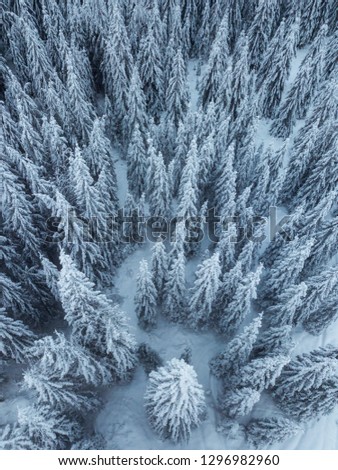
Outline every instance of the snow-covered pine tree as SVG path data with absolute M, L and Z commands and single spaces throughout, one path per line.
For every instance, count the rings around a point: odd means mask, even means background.
M 202 200 L 203 198 L 207 199 L 211 188 L 211 182 L 215 164 L 216 162 L 215 135 L 215 133 L 213 130 L 206 138 L 205 142 L 203 142 L 200 148 L 198 153 L 199 163 L 199 174 L 198 178 L 199 182 L 199 187 L 201 188 Z
M 298 281 L 306 260 L 310 256 L 311 250 L 314 244 L 314 238 L 305 239 L 296 237 L 293 240 L 285 245 L 280 251 L 272 267 L 269 271 L 269 274 L 262 286 L 262 291 L 267 298 L 274 298 L 277 293 L 283 291 L 292 284 L 294 284 Z
M 27 349 L 27 355 L 31 358 L 38 360 L 39 369 L 44 373 L 49 373 L 64 378 L 72 380 L 77 379 L 82 379 L 85 383 L 98 386 L 103 383 L 109 383 L 110 375 L 108 370 L 90 354 L 90 352 L 77 343 L 72 337 L 69 341 L 62 333 L 56 332 L 54 337 L 47 336 L 35 341 L 33 345 Z
M 6 312 L 5 308 L 0 308 L 0 357 L 7 359 L 13 359 L 17 362 L 25 362 L 27 348 L 31 345 L 35 338 L 33 333 L 22 321 L 11 318 Z
M 87 163 L 93 176 L 98 177 L 103 168 L 108 168 L 110 172 L 112 188 L 110 194 L 114 189 L 116 192 L 116 179 L 115 170 L 112 157 L 112 147 L 109 139 L 105 134 L 105 122 L 108 118 L 104 116 L 101 118 L 95 118 L 89 137 L 89 141 L 88 145 L 84 150 L 84 156 Z
M 316 234 L 316 240 L 313 246 L 312 252 L 310 257 L 306 259 L 304 271 L 307 273 L 315 273 L 317 266 L 322 266 L 328 263 L 332 258 L 335 254 L 336 250 L 336 243 L 338 235 L 338 216 L 336 216 L 322 222 L 317 229 Z
M 50 405 L 52 409 L 64 412 L 72 410 L 79 410 L 83 409 L 90 410 L 97 406 L 99 402 L 92 393 L 83 390 L 79 391 L 79 384 L 68 378 L 60 378 L 58 374 L 53 374 L 49 372 L 44 372 L 36 365 L 24 371 L 22 388 L 28 390 L 33 390 L 36 395 L 35 399 L 39 405 Z
M 229 110 L 235 120 L 237 118 L 238 112 L 243 101 L 247 97 L 249 90 L 250 78 L 248 58 L 248 38 L 242 33 L 240 37 L 236 46 L 238 50 L 237 54 L 235 54 L 235 60 L 232 73 L 231 94 L 229 105 Z
M 191 292 L 191 297 L 189 305 L 189 310 L 188 323 L 194 328 L 206 328 L 209 324 L 209 318 L 212 312 L 214 304 L 220 284 L 221 269 L 219 261 L 219 253 L 216 251 L 211 257 L 206 259 L 197 269 L 195 282 Z
M 313 121 L 308 123 L 300 130 L 295 139 L 293 145 L 290 155 L 290 162 L 287 168 L 285 180 L 282 193 L 281 202 L 288 202 L 292 201 L 300 186 L 308 170 L 312 165 L 314 157 L 314 150 L 316 149 L 319 135 L 318 121 Z
M 137 289 L 135 297 L 136 313 L 140 327 L 146 330 L 151 330 L 157 324 L 157 313 L 156 308 L 157 292 L 153 280 L 151 271 L 149 269 L 147 261 L 143 260 L 140 263 L 138 279 L 137 280 Z
M 304 215 L 302 224 L 299 228 L 299 233 L 302 235 L 306 235 L 310 236 L 321 224 L 325 220 L 331 216 L 332 210 L 338 194 L 338 188 L 335 188 L 327 194 L 323 194 L 323 196 L 316 206 L 311 209 L 309 207 L 307 211 Z
M 229 223 L 227 230 L 222 230 L 217 246 L 217 251 L 219 252 L 220 262 L 221 268 L 224 276 L 227 272 L 234 267 L 236 256 L 236 242 L 237 238 L 236 225 Z
M 224 311 L 234 296 L 235 292 L 243 278 L 242 269 L 242 263 L 238 261 L 233 268 L 229 271 L 224 273 L 221 279 L 221 283 L 215 303 L 215 309 L 217 312 L 218 322 Z
M 284 326 L 279 326 L 268 328 L 261 334 L 255 342 L 252 349 L 252 357 L 264 357 L 269 355 L 273 356 L 278 355 L 288 355 L 295 345 L 292 339 L 291 333 L 292 327 L 291 325 L 286 325 Z
M 189 438 L 192 430 L 198 426 L 203 418 L 205 411 L 205 400 L 202 386 L 198 383 L 196 373 L 192 366 L 186 363 L 184 360 L 173 359 L 155 371 L 151 372 L 145 396 L 145 402 L 146 410 L 150 424 L 161 438 L 168 438 L 175 443 L 187 441 Z
M 283 90 L 289 74 L 291 60 L 295 54 L 295 50 L 298 27 L 298 21 L 286 28 L 286 24 L 283 19 L 279 27 L 270 43 L 258 72 L 257 79 L 257 88 L 260 89 L 261 97 L 261 106 L 262 112 L 265 117 L 272 117 L 275 113 L 276 106 L 280 103 Z
M 256 271 L 250 273 L 243 277 L 236 288 L 234 296 L 221 315 L 219 325 L 220 330 L 223 334 L 230 335 L 234 333 L 241 324 L 245 317 L 249 314 L 251 307 L 251 301 L 257 297 L 257 287 L 260 281 L 261 273 L 263 269 L 263 265 L 259 265 Z
M 245 19 L 244 14 L 244 10 L 246 3 L 242 0 L 230 0 L 227 2 L 228 8 L 227 12 L 229 16 L 229 39 L 230 47 L 233 49 L 242 30 L 244 26 Z
M 338 299 L 338 295 L 331 295 L 328 300 L 324 300 L 317 309 L 312 310 L 303 322 L 303 326 L 306 331 L 314 335 L 319 335 L 333 323 L 337 320 L 338 316 L 337 305 Z
M 163 82 L 163 55 L 161 49 L 161 43 L 158 43 L 155 33 L 155 29 L 148 25 L 147 31 L 140 43 L 137 61 L 139 65 L 139 73 L 143 86 L 143 90 L 146 98 L 147 108 L 151 114 L 157 116 L 159 112 L 163 110 L 164 101 Z
M 228 218 L 233 216 L 235 211 L 236 187 L 236 180 L 237 174 L 233 168 L 235 149 L 234 144 L 231 144 L 219 162 L 218 169 L 214 182 L 215 202 L 214 206 L 215 206 L 216 215 L 220 216 L 225 220 Z
M 330 414 L 336 408 L 338 401 L 338 380 L 336 375 L 326 381 L 318 388 L 300 392 L 290 400 L 286 400 L 283 406 L 284 411 L 293 418 L 302 422 L 305 421 L 313 421 L 314 419 L 318 420 L 321 416 Z
M 255 258 L 255 245 L 253 241 L 249 240 L 244 246 L 238 256 L 238 261 L 241 262 L 242 270 L 243 275 L 247 275 L 250 271 L 251 272 L 254 264 Z
M 330 177 L 338 172 L 338 160 L 336 152 L 336 145 L 335 145 L 322 153 L 314 165 L 310 170 L 307 178 L 299 189 L 298 193 L 295 199 L 295 202 L 305 203 L 305 209 L 313 209 L 320 201 L 325 196 L 330 196 L 331 192 L 337 189 L 336 181 Z M 333 139 L 337 144 L 337 139 L 334 133 Z M 326 135 L 326 138 L 330 139 L 330 135 Z
M 198 149 L 196 136 L 194 136 L 191 141 L 187 155 L 185 157 L 185 162 L 180 180 L 179 191 L 179 198 L 182 198 L 184 195 L 184 189 L 190 180 L 192 188 L 197 188 L 198 186 L 199 163 L 198 156 Z
M 116 378 L 125 378 L 133 368 L 135 364 L 135 343 L 133 338 L 127 330 L 125 319 L 121 311 L 103 294 L 94 289 L 94 284 L 80 271 L 76 267 L 70 256 L 61 251 L 60 259 L 62 266 L 59 282 L 59 289 L 61 302 L 66 314 L 65 319 L 72 328 L 72 336 L 78 342 L 100 358 L 106 358 L 110 360 L 106 363 Z
M 251 420 L 246 427 L 246 435 L 248 442 L 258 449 L 274 444 L 278 442 L 282 442 L 302 431 L 302 427 L 294 421 L 283 417 L 270 417 L 261 419 Z
M 266 309 L 265 313 L 265 318 L 270 326 L 275 327 L 296 324 L 297 322 L 297 317 L 295 317 L 296 312 L 302 305 L 307 292 L 307 286 L 303 281 L 302 283 L 288 287 L 276 297 L 274 304 Z
M 213 100 L 217 99 L 219 93 L 222 86 L 222 82 L 227 72 L 227 68 L 229 59 L 228 36 L 229 35 L 228 28 L 228 18 L 227 13 L 225 13 L 215 39 L 212 45 L 206 69 L 201 79 L 199 86 L 201 97 L 201 103 L 204 107 Z M 227 106 L 228 102 L 223 104 Z M 205 41 L 205 36 L 202 40 Z
M 251 360 L 251 361 L 240 369 L 240 373 L 236 376 L 232 376 L 231 379 L 233 386 L 242 388 L 243 387 L 249 387 L 257 390 L 260 392 L 273 386 L 274 386 L 277 379 L 281 374 L 283 369 L 290 360 L 289 356 L 280 355 L 275 356 L 268 356 Z
M 172 196 L 175 197 L 177 194 L 180 182 L 182 170 L 183 168 L 188 150 L 188 142 L 190 142 L 189 135 L 187 132 L 186 126 L 182 121 L 179 125 L 177 133 L 174 152 L 174 156 L 168 167 L 168 173 L 170 169 L 170 184 Z
M 250 53 L 249 60 L 251 66 L 257 70 L 261 64 L 261 61 L 268 47 L 271 37 L 274 33 L 279 20 L 280 10 L 280 4 L 275 0 L 259 0 L 254 17 L 248 31 L 249 49 Z
M 182 239 L 182 244 L 176 242 L 172 250 L 169 254 L 169 263 L 167 280 L 165 285 L 164 304 L 163 310 L 165 315 L 173 321 L 185 321 L 187 305 L 186 300 L 186 289 L 185 268 L 186 262 L 183 245 L 184 235 L 183 231 L 183 235 L 179 235 Z
M 203 61 L 207 58 L 210 48 L 210 28 L 211 4 L 210 0 L 208 0 L 201 5 L 199 15 L 200 13 L 200 18 L 196 34 L 195 43 L 195 52 Z
M 34 92 L 38 97 L 43 91 L 49 78 L 53 73 L 52 65 L 44 43 L 41 39 L 32 21 L 26 21 L 22 18 L 20 22 L 23 36 L 25 39 L 25 48 L 26 70 L 32 83 Z
M 128 113 L 124 117 L 124 121 L 125 135 L 127 142 L 129 142 L 133 134 L 136 124 L 143 133 L 146 129 L 147 125 L 146 104 L 145 98 L 142 87 L 142 83 L 140 78 L 137 64 L 134 64 L 132 71 L 128 93 L 127 98 L 127 105 Z
M 322 25 L 328 18 L 329 7 L 331 2 L 328 2 L 324 0 L 310 0 L 301 2 L 300 34 L 300 38 L 299 40 L 300 46 L 304 46 L 311 40 L 314 38 Z
M 93 106 L 88 99 L 83 81 L 83 78 L 76 66 L 74 56 L 72 50 L 68 49 L 66 58 L 67 72 L 67 103 L 66 101 L 67 117 L 66 124 L 68 134 L 74 143 L 74 137 L 76 136 L 82 141 L 87 142 L 93 124 L 94 112 Z
M 281 406 L 288 401 L 297 400 L 297 393 L 305 391 L 310 392 L 320 387 L 325 382 L 335 376 L 337 370 L 338 362 L 337 358 L 326 357 L 322 354 L 323 350 L 313 350 L 310 354 L 306 353 L 299 355 L 285 366 L 280 376 L 276 382 L 274 390 L 274 395 L 281 404 Z
M 321 273 L 310 277 L 305 280 L 308 287 L 307 295 L 303 300 L 297 311 L 296 316 L 297 323 L 301 323 L 305 320 L 327 300 L 331 297 L 334 297 L 338 295 L 338 266 L 330 266 Z
M 128 148 L 127 157 L 127 161 L 128 169 L 127 167 L 128 185 L 129 189 L 135 197 L 140 198 L 145 191 L 146 187 L 147 159 L 147 151 L 144 137 L 138 123 L 136 122 Z
M 255 343 L 261 325 L 262 315 L 258 315 L 244 330 L 243 333 L 237 335 L 230 341 L 224 351 L 223 351 L 210 361 L 210 367 L 211 373 L 217 377 L 221 377 L 225 379 L 232 374 L 237 374 L 240 372 L 240 368 L 248 362 L 253 346 Z
M 151 267 L 152 277 L 153 281 L 156 291 L 156 299 L 158 304 L 161 304 L 164 296 L 164 292 L 167 279 L 168 271 L 168 257 L 165 246 L 164 241 L 160 239 L 156 241 L 152 250 Z
M 292 131 L 297 119 L 304 119 L 313 93 L 313 87 L 311 82 L 312 74 L 312 58 L 308 57 L 301 65 L 294 81 L 286 96 L 282 101 L 271 128 L 271 132 L 274 136 L 284 138 L 288 137 Z
M 18 409 L 18 423 L 20 432 L 28 438 L 30 442 L 30 448 L 52 450 L 67 449 L 73 441 L 81 437 L 82 431 L 80 424 L 70 415 L 62 414 L 57 410 L 48 404 L 36 405 Z
M 74 156 L 71 158 L 69 166 L 69 193 L 71 190 L 74 197 L 74 201 L 81 214 L 85 217 L 89 219 L 97 218 L 101 226 L 104 225 L 105 210 L 98 191 L 94 185 L 94 181 L 90 173 L 89 167 L 87 165 L 82 152 L 78 146 L 76 146 L 74 152 Z
M 259 401 L 261 393 L 253 388 L 247 387 L 232 390 L 226 391 L 222 397 L 219 405 L 222 413 L 229 417 L 233 419 L 237 419 L 242 417 L 246 415 L 251 412 L 255 404 Z
M 288 242 L 292 241 L 299 232 L 304 220 L 304 210 L 303 206 L 298 206 L 293 213 L 289 214 L 289 218 L 277 232 L 264 252 L 264 254 L 259 258 L 268 269 L 272 266 L 279 255 L 280 251 L 286 246 Z
M 19 180 L 19 179 L 7 163 L 3 160 L 0 165 L 0 169 L 2 177 L 2 212 L 4 233 L 9 235 L 18 239 L 32 254 L 37 253 L 38 247 L 38 238 L 35 225 L 33 220 L 34 208 L 31 198 L 26 194 L 24 185 Z
M 181 49 L 178 49 L 172 63 L 172 67 L 170 71 L 168 85 L 165 98 L 166 104 L 166 113 L 168 121 L 173 123 L 177 130 L 179 123 L 183 120 L 188 108 L 189 94 L 186 83 L 186 68 Z
M 115 122 L 115 126 L 120 125 L 128 112 L 128 92 L 132 75 L 133 59 L 130 48 L 129 38 L 125 27 L 124 20 L 121 14 L 119 3 L 113 3 L 109 9 L 109 23 L 105 38 L 105 43 L 103 60 L 102 65 L 103 81 L 106 93 L 111 100 L 113 115 Z M 118 134 L 118 129 L 116 126 L 116 131 Z
M 168 173 L 161 152 L 157 152 L 154 147 L 151 139 L 148 140 L 148 163 L 146 179 L 146 186 L 149 203 L 149 212 L 152 217 L 168 217 L 170 209 L 170 203 L 169 182 Z

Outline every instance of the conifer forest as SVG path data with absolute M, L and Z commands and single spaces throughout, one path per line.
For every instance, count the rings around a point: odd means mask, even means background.
M 1 0 L 2 17 L 0 45 L 1 172 L 0 441 L 0 449 L 338 449 L 338 241 L 337 0 Z

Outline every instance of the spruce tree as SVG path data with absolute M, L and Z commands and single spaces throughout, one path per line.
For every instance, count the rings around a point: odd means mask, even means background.
M 199 328 L 208 326 L 210 317 L 220 284 L 221 267 L 219 261 L 219 255 L 217 251 L 211 257 L 207 259 L 197 268 L 196 277 L 192 290 L 192 294 L 189 307 L 189 316 L 188 320 L 190 325 L 195 328 Z
M 261 264 L 254 273 L 252 272 L 242 278 L 235 290 L 234 296 L 223 312 L 220 319 L 219 325 L 221 332 L 227 335 L 233 334 L 241 324 L 250 311 L 251 307 L 251 301 L 257 297 L 257 287 L 260 281 L 260 278 L 263 267 Z
M 253 68 L 258 69 L 261 63 L 262 58 L 268 47 L 270 39 L 274 32 L 279 19 L 280 9 L 278 2 L 275 0 L 259 0 L 255 14 L 255 15 L 249 29 L 248 34 L 250 57 L 250 64 Z
M 240 373 L 240 368 L 248 362 L 253 346 L 255 343 L 260 327 L 261 327 L 262 315 L 259 315 L 249 326 L 245 327 L 244 331 L 233 338 L 228 344 L 224 351 L 219 354 L 210 361 L 210 367 L 211 373 L 217 377 L 226 379 L 229 375 Z
M 191 365 L 187 364 L 184 360 L 172 359 L 162 367 L 150 373 L 149 380 L 145 396 L 145 402 L 146 410 L 150 424 L 160 437 L 164 438 L 168 438 L 175 443 L 187 441 L 190 437 L 191 431 L 199 425 L 203 417 L 205 410 L 205 400 L 202 386 L 198 383 L 196 373 Z
M 265 330 L 262 333 L 255 342 L 253 346 L 252 353 L 252 357 L 263 357 L 269 355 L 285 355 L 289 353 L 293 349 L 294 345 L 291 334 L 292 327 L 293 326 L 289 325 L 282 326 L 270 327 Z
M 338 362 L 337 358 L 325 357 L 320 350 L 315 350 L 310 353 L 306 353 L 299 355 L 285 366 L 275 385 L 274 394 L 277 399 L 282 402 L 292 401 L 294 396 L 297 400 L 297 393 L 305 391 L 311 391 L 318 388 L 329 379 L 333 378 L 336 373 Z
M 222 154 L 222 158 L 219 164 L 219 169 L 215 178 L 214 184 L 215 198 L 215 204 L 216 214 L 225 218 L 233 216 L 235 211 L 236 187 L 236 177 L 237 175 L 233 168 L 235 148 L 233 144 L 227 149 L 226 155 Z
M 65 414 L 61 414 L 47 405 L 41 405 L 39 406 L 30 406 L 20 409 L 18 413 L 18 423 L 24 433 L 28 436 L 32 443 L 40 449 L 67 449 L 72 442 L 81 436 L 82 432 L 81 426 L 79 422 L 71 416 Z
M 269 47 L 265 55 L 257 77 L 257 86 L 261 91 L 261 108 L 264 117 L 273 117 L 276 106 L 280 103 L 282 94 L 290 69 L 290 64 L 295 52 L 295 48 L 298 23 L 291 25 L 286 33 L 286 25 L 283 19 L 280 25 L 269 45 Z
M 268 356 L 251 360 L 248 364 L 243 366 L 240 370 L 240 374 L 232 377 L 232 382 L 234 386 L 241 387 L 249 387 L 255 389 L 260 392 L 273 386 L 274 386 L 277 379 L 281 374 L 286 365 L 290 360 L 288 356 L 278 355 L 276 356 Z
M 224 76 L 227 72 L 227 67 L 229 59 L 228 36 L 229 35 L 228 28 L 228 19 L 226 13 L 223 18 L 215 39 L 212 45 L 206 69 L 202 77 L 201 82 L 199 85 L 201 96 L 202 105 L 206 106 L 211 100 L 216 99 L 221 88 Z
M 31 345 L 35 337 L 33 333 L 22 321 L 11 318 L 6 312 L 5 308 L 0 308 L 0 353 L 2 358 L 9 359 L 13 359 L 17 362 L 25 362 L 27 348 Z
M 163 59 L 161 54 L 160 45 L 156 40 L 154 29 L 148 26 L 147 32 L 141 41 L 139 48 L 139 53 L 137 59 L 139 66 L 139 72 L 143 87 L 144 93 L 146 98 L 147 108 L 151 114 L 157 116 L 159 112 L 163 109 L 164 100 L 163 91 Z
M 278 294 L 274 305 L 268 307 L 265 313 L 265 317 L 270 325 L 275 327 L 295 324 L 297 322 L 295 316 L 297 309 L 301 307 L 307 292 L 307 285 L 303 282 L 298 285 L 293 285 L 287 288 L 280 294 Z
M 55 337 L 47 336 L 35 341 L 27 351 L 29 357 L 38 360 L 39 369 L 44 373 L 50 373 L 57 376 L 71 380 L 77 379 L 82 380 L 87 384 L 98 385 L 109 382 L 110 376 L 109 371 L 84 348 L 72 339 L 68 340 L 63 333 L 56 332 Z
M 128 36 L 121 13 L 119 5 L 114 2 L 109 13 L 109 24 L 105 40 L 104 55 L 102 64 L 103 80 L 106 92 L 111 101 L 113 110 L 113 115 L 115 120 L 115 124 L 121 124 L 128 111 L 128 91 L 132 74 L 133 60 L 130 48 L 130 44 Z
M 324 300 L 317 309 L 312 310 L 308 316 L 303 321 L 303 326 L 306 331 L 314 335 L 319 335 L 333 323 L 338 319 L 338 313 L 336 307 L 338 300 L 338 296 L 336 295 L 331 297 L 327 300 Z
M 164 243 L 160 238 L 156 242 L 152 250 L 151 269 L 153 282 L 156 290 L 156 299 L 158 304 L 162 304 L 161 303 L 163 299 L 168 272 L 168 257 Z
M 156 325 L 157 319 L 156 305 L 157 295 L 156 288 L 153 281 L 152 274 L 148 267 L 148 263 L 144 260 L 140 262 L 139 274 L 137 282 L 137 289 L 134 301 L 136 305 L 136 313 L 140 327 L 146 330 L 150 330 Z
M 81 77 L 80 72 L 76 67 L 75 61 L 72 51 L 69 49 L 66 56 L 67 74 L 67 91 L 68 89 L 66 108 L 67 106 L 67 120 L 66 124 L 69 130 L 68 131 L 74 141 L 74 135 L 85 142 L 87 141 L 92 126 L 94 115 L 93 105 L 88 100 L 83 81 L 83 77 Z
M 136 125 L 143 131 L 145 131 L 147 125 L 146 106 L 145 97 L 142 88 L 142 83 L 140 79 L 137 63 L 133 67 L 128 93 L 127 100 L 127 105 L 128 113 L 124 117 L 124 121 L 126 133 L 126 138 L 128 142 L 133 134 Z
M 166 91 L 166 104 L 167 118 L 171 123 L 172 121 L 177 129 L 179 124 L 183 120 L 188 108 L 189 93 L 186 84 L 186 69 L 181 49 L 178 49 L 174 58 L 170 72 L 167 90 Z
M 128 185 L 129 189 L 135 197 L 140 198 L 146 189 L 147 158 L 147 152 L 144 137 L 138 123 L 136 122 L 127 151 L 127 161 L 128 169 L 127 167 Z
M 294 421 L 281 417 L 272 417 L 268 418 L 258 419 L 250 421 L 246 428 L 246 435 L 248 442 L 258 449 L 268 446 L 277 442 L 282 442 L 298 433 L 302 430 L 301 426 Z
M 78 270 L 69 256 L 62 252 L 60 257 L 62 265 L 59 282 L 58 281 L 61 302 L 65 312 L 65 319 L 72 328 L 72 335 L 75 340 L 100 358 L 109 358 L 109 367 L 115 377 L 124 379 L 135 365 L 135 345 L 134 340 L 127 330 L 124 317 L 118 308 L 103 294 L 94 289 L 94 284 L 86 278 L 84 274 Z
M 239 38 L 237 47 L 239 48 L 238 56 L 235 60 L 232 73 L 231 94 L 229 105 L 229 110 L 233 117 L 236 119 L 238 112 L 243 101 L 247 96 L 249 89 L 250 77 L 248 59 L 248 40 L 246 36 L 243 35 Z
M 222 413 L 229 417 L 233 419 L 237 419 L 242 417 L 250 413 L 255 404 L 259 401 L 260 397 L 260 392 L 252 388 L 248 387 L 245 387 L 227 391 L 222 397 L 220 401 L 220 406 Z
M 185 320 L 187 307 L 186 296 L 185 266 L 186 262 L 183 248 L 175 255 L 172 251 L 169 255 L 169 264 L 167 280 L 165 287 L 164 308 L 164 313 L 170 320 L 176 322 Z

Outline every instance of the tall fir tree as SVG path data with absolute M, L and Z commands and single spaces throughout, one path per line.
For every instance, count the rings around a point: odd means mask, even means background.
M 155 286 L 156 292 L 156 299 L 158 304 L 161 304 L 164 294 L 165 287 L 167 279 L 168 271 L 168 257 L 165 246 L 164 242 L 160 239 L 156 241 L 156 242 L 152 250 L 151 269 L 153 282 Z
M 202 328 L 208 326 L 210 317 L 220 284 L 221 267 L 219 261 L 219 253 L 215 252 L 212 256 L 204 261 L 198 268 L 196 274 L 196 279 L 192 291 L 192 295 L 189 307 L 189 316 L 188 321 L 191 326 L 195 328 Z
M 62 252 L 60 257 L 62 266 L 59 282 L 60 299 L 65 312 L 65 318 L 71 327 L 73 338 L 101 359 L 106 358 L 113 377 L 121 379 L 127 377 L 135 364 L 135 343 L 133 338 L 127 330 L 126 323 L 123 315 L 115 305 L 103 294 L 95 290 L 93 284 L 77 268 L 69 256 Z
M 191 431 L 201 423 L 205 410 L 205 400 L 203 388 L 197 381 L 197 374 L 191 365 L 187 364 L 184 360 L 173 359 L 162 367 L 155 371 L 151 372 L 145 396 L 145 402 L 146 410 L 150 424 L 161 438 L 168 438 L 175 443 L 188 441 Z
M 157 314 L 156 307 L 157 293 L 152 276 L 152 272 L 149 270 L 148 263 L 144 260 L 140 262 L 139 274 L 137 282 L 137 291 L 134 299 L 136 306 L 136 314 L 138 318 L 138 323 L 143 329 L 148 330 L 153 329 L 157 322 Z

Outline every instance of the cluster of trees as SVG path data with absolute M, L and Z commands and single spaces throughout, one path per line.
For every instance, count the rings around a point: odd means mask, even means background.
M 293 358 L 292 330 L 296 325 L 318 336 L 337 319 L 338 273 L 334 257 L 337 244 L 337 117 L 335 73 L 336 11 L 335 0 L 258 0 L 250 3 L 242 0 L 73 0 L 5 0 L 3 16 L 3 36 L 0 43 L 2 155 L 1 260 L 0 358 L 7 376 L 13 361 L 24 365 L 23 386 L 32 396 L 32 406 L 19 411 L 17 424 L 1 429 L 1 448 L 65 448 L 91 445 L 82 441 L 85 410 L 97 408 L 96 387 L 130 378 L 136 363 L 150 352 L 136 346 L 119 308 L 102 291 L 113 283 L 117 266 L 138 242 L 131 222 L 129 246 L 120 242 L 123 230 L 114 157 L 118 152 L 127 163 L 128 196 L 123 213 L 133 220 L 136 212 L 157 218 L 158 223 L 169 217 L 203 221 L 211 208 L 224 223 L 232 218 L 239 223 L 216 228 L 218 241 L 212 240 L 206 252 L 200 238 L 191 236 L 192 227 L 178 221 L 173 239 L 155 242 L 151 261 L 140 264 L 135 305 L 140 328 L 155 329 L 160 311 L 168 320 L 199 331 L 209 329 L 224 336 L 228 346 L 210 363 L 211 371 L 225 384 L 218 408 L 225 417 L 234 420 L 249 414 L 264 392 L 271 394 L 280 410 L 272 417 L 248 422 L 247 439 L 256 446 L 285 438 L 297 430 L 299 422 L 330 412 L 337 402 L 336 349 L 329 347 Z M 189 437 L 190 430 L 199 424 L 204 414 L 204 397 L 192 366 L 182 359 L 163 364 L 153 356 L 154 369 L 149 378 L 146 405 L 151 424 L 161 437 L 178 441 Z M 252 241 L 250 223 L 254 216 L 268 216 L 270 205 L 283 205 L 291 216 L 267 247 Z M 190 105 L 193 97 L 187 79 L 191 58 L 197 65 L 197 109 Z M 277 145 L 258 144 L 257 129 L 264 122 Z M 186 263 L 195 256 L 201 257 L 193 285 L 187 282 Z M 307 47 L 294 77 L 289 74 L 298 50 Z

